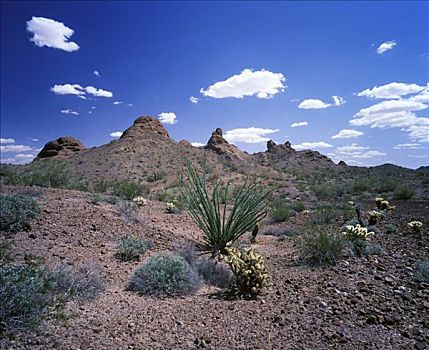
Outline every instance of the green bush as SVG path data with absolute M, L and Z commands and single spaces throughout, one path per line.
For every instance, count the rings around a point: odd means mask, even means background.
M 300 201 L 295 201 L 290 204 L 290 208 L 299 213 L 303 212 L 306 208 L 304 203 Z
M 232 279 L 232 273 L 227 267 L 216 260 L 204 258 L 201 258 L 196 261 L 196 269 L 199 275 L 210 285 L 222 288 L 225 288 L 230 286 Z
M 141 255 L 143 255 L 148 249 L 147 243 L 140 239 L 133 237 L 126 237 L 122 239 L 118 246 L 118 250 L 115 254 L 116 258 L 122 261 L 138 261 Z
M 343 239 L 337 235 L 329 234 L 325 232 L 320 232 L 316 235 L 310 236 L 304 238 L 303 245 L 303 251 L 304 261 L 308 264 L 312 266 L 321 265 L 335 265 L 342 255 L 343 243 Z
M 0 261 L 1 265 L 12 260 L 10 254 L 10 249 L 12 245 L 12 242 L 0 238 Z
M 287 220 L 293 216 L 293 213 L 287 205 L 278 201 L 274 203 L 271 213 L 270 212 L 271 221 L 275 223 L 278 222 L 283 222 Z
M 0 231 L 11 232 L 15 232 L 29 228 L 29 224 L 31 220 L 39 218 L 41 214 L 41 208 L 37 201 L 32 197 L 24 195 L 9 195 L 0 195 Z
M 238 188 L 231 210 L 227 210 L 228 185 L 224 191 L 220 190 L 221 181 L 214 182 L 211 194 L 208 191 L 208 185 L 204 175 L 199 175 L 190 162 L 187 166 L 187 173 L 188 181 L 182 180 L 181 188 L 182 200 L 190 215 L 197 225 L 203 232 L 204 246 L 205 250 L 211 252 L 213 257 L 224 252 L 227 245 L 234 242 L 248 231 L 253 230 L 256 224 L 266 216 L 267 210 L 267 202 L 271 192 L 267 191 L 265 192 L 255 184 L 250 184 L 246 183 Z
M 121 215 L 126 221 L 135 222 L 139 221 L 138 220 L 136 216 L 136 213 L 138 209 L 138 205 L 135 203 L 131 201 L 124 200 L 120 200 L 120 201 L 116 203 L 116 208 L 117 206 L 118 211 Z
M 115 195 L 118 196 L 131 200 L 136 197 L 141 196 L 144 192 L 144 187 L 132 181 L 124 180 L 126 181 L 120 181 L 115 183 L 113 189 Z
M 407 185 L 403 184 L 402 185 L 398 185 L 395 189 L 394 194 L 395 199 L 403 200 L 407 200 L 413 198 L 415 194 L 415 191 Z
M 201 279 L 197 272 L 193 270 L 186 260 L 180 256 L 161 253 L 151 257 L 136 270 L 130 281 L 128 289 L 143 295 L 171 296 L 176 295 L 186 295 L 193 294 L 197 291 L 201 284 Z
M 417 263 L 415 267 L 416 272 L 415 277 L 415 279 L 419 282 L 424 282 L 429 283 L 429 260 L 425 260 L 427 261 L 422 261 Z
M 72 298 L 83 300 L 93 298 L 103 288 L 98 275 L 94 276 L 89 269 L 82 269 L 77 272 L 64 268 L 54 271 L 49 270 L 41 264 L 41 259 L 33 259 L 29 257 L 25 265 L 17 265 L 11 264 L 0 267 L 0 332 L 12 333 L 24 330 L 28 328 L 35 329 L 43 319 L 53 316 L 58 316 L 62 314 L 65 303 Z
M 26 173 L 19 175 L 21 183 L 28 186 L 35 186 L 60 188 L 64 188 L 68 187 L 71 183 L 71 178 L 72 178 L 70 170 L 61 163 L 53 162 L 44 162 L 37 165 L 33 165 Z

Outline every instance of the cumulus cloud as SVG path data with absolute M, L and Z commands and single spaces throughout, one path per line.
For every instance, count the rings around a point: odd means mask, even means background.
M 96 70 L 94 70 L 93 73 L 95 76 L 100 77 L 100 73 Z
M 425 103 L 429 103 L 429 82 L 427 85 L 420 93 L 409 98 L 407 99 L 409 100 L 417 102 Z
M 132 103 L 128 103 L 127 106 L 132 107 L 134 105 Z
M 47 46 L 48 47 L 59 49 L 69 52 L 75 51 L 79 49 L 79 45 L 77 43 L 69 41 L 70 37 L 74 34 L 74 30 L 66 26 L 61 22 L 56 21 L 52 19 L 41 17 L 32 17 L 32 19 L 27 22 L 27 30 L 34 35 L 30 40 L 30 41 L 35 43 L 36 46 L 41 47 Z
M 119 131 L 114 132 L 110 133 L 110 136 L 116 138 L 118 138 L 122 136 L 123 132 Z
M 95 96 L 100 97 L 111 97 L 113 96 L 112 92 L 105 90 L 102 89 L 98 89 L 92 86 L 89 86 L 85 88 L 86 92 Z
M 198 98 L 193 96 L 192 95 L 189 99 L 190 102 L 194 104 L 196 104 L 201 100 Z
M 171 112 L 163 112 L 158 115 L 160 122 L 164 124 L 174 124 L 177 122 L 175 113 Z
M 429 142 L 429 118 L 418 118 L 420 122 L 421 121 L 424 120 L 424 122 L 420 124 L 413 125 L 405 129 L 408 133 L 409 131 L 409 136 L 412 141 L 421 142 L 425 142 L 425 143 Z
M 318 99 L 307 99 L 301 102 L 298 106 L 298 108 L 303 109 L 324 109 L 333 106 L 339 106 L 345 103 L 345 101 L 342 97 L 334 95 L 333 97 L 332 95 L 333 102 L 332 104 L 323 102 L 322 100 Z
M 303 121 L 301 122 L 295 122 L 290 125 L 290 127 L 298 127 L 307 126 L 308 124 L 308 122 L 307 121 Z
M 250 69 L 244 69 L 240 74 L 234 75 L 223 81 L 219 81 L 205 89 L 201 88 L 200 93 L 205 96 L 219 99 L 231 97 L 236 98 L 242 98 L 246 96 L 255 96 L 262 99 L 272 98 L 276 94 L 283 91 L 286 87 L 284 84 L 285 78 L 282 73 L 274 73 L 264 69 L 257 71 Z
M 317 142 L 304 142 L 300 144 L 294 145 L 292 146 L 297 150 L 311 149 L 318 148 L 330 148 L 334 146 L 330 144 L 325 142 L 319 141 Z
M 15 143 L 16 141 L 15 139 L 9 138 L 0 138 L 0 144 L 8 144 Z
M 367 159 L 377 157 L 385 156 L 387 154 L 380 151 L 374 150 L 370 150 L 368 146 L 363 146 L 354 143 L 345 146 L 337 147 L 334 154 L 335 155 L 341 158 Z M 350 160 L 346 161 L 350 163 Z
M 36 157 L 32 154 L 24 154 L 20 153 L 15 156 L 16 159 L 21 160 L 30 160 Z
M 60 113 L 66 114 L 79 115 L 79 113 L 70 109 L 65 109 L 60 111 L 62 112 Z
M 248 128 L 238 128 L 229 130 L 225 133 L 224 137 L 228 142 L 233 143 L 239 142 L 240 143 L 252 143 L 250 144 L 266 142 L 271 139 L 263 136 L 278 132 L 280 129 L 268 129 L 253 127 Z
M 114 101 L 113 103 L 114 105 L 118 105 L 123 104 L 123 101 Z
M 406 143 L 404 144 L 399 144 L 394 147 L 394 149 L 399 149 L 397 150 L 404 149 L 421 149 L 422 147 L 422 145 L 418 143 Z
M 378 55 L 379 54 L 382 54 L 387 51 L 392 50 L 397 44 L 395 40 L 391 40 L 393 41 L 382 42 L 384 43 L 380 44 L 376 51 Z
M 6 153 L 10 152 L 13 153 L 17 153 L 29 151 L 32 151 L 33 149 L 32 147 L 24 145 L 6 145 L 4 146 L 0 146 L 0 152 L 2 153 Z
M 375 86 L 371 89 L 366 89 L 356 94 L 358 96 L 371 98 L 376 99 L 398 99 L 404 96 L 421 92 L 425 89 L 425 87 L 412 83 L 411 84 L 405 83 L 401 83 L 393 82 L 380 86 Z
M 70 94 L 72 95 L 76 95 L 81 98 L 86 99 L 85 94 L 90 94 L 99 97 L 112 97 L 113 93 L 109 91 L 101 89 L 98 89 L 92 86 L 83 87 L 78 84 L 66 84 L 62 85 L 55 85 L 49 89 L 57 95 L 66 95 Z
M 205 144 L 200 142 L 191 142 L 191 145 L 195 147 L 201 147 L 205 146 Z
M 351 129 L 342 129 L 339 133 L 333 136 L 332 135 L 332 139 L 342 139 L 353 138 L 358 137 L 364 134 L 363 132 Z
M 40 140 L 36 138 L 35 138 L 28 137 L 26 138 L 34 142 L 36 142 Z

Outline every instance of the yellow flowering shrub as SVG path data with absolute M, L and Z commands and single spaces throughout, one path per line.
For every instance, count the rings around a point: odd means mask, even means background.
M 146 202 L 145 198 L 141 196 L 136 196 L 138 197 L 133 198 L 133 202 L 135 202 L 139 207 L 140 205 L 140 207 L 145 205 L 146 203 Z
M 408 228 L 409 227 L 416 233 L 420 233 L 421 231 L 422 226 L 423 228 L 423 223 L 419 221 L 412 221 L 407 224 Z

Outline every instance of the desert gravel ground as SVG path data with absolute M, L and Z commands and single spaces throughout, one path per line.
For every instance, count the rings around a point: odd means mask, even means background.
M 300 236 L 279 241 L 276 237 L 260 235 L 253 247 L 263 255 L 272 280 L 272 288 L 258 300 L 226 300 L 217 288 L 205 286 L 194 296 L 161 299 L 153 297 L 142 297 L 126 290 L 127 280 L 141 262 L 121 262 L 114 258 L 116 245 L 122 236 L 131 234 L 153 242 L 153 247 L 142 259 L 159 251 L 170 250 L 176 244 L 188 241 L 197 241 L 200 233 L 186 213 L 165 214 L 163 202 L 149 201 L 138 213 L 139 223 L 129 223 L 119 214 L 115 205 L 105 203 L 95 204 L 88 201 L 88 193 L 55 189 L 40 189 L 41 194 L 38 199 L 43 208 L 42 218 L 32 224 L 32 231 L 15 233 L 13 252 L 14 260 L 20 262 L 26 253 L 43 256 L 49 266 L 64 264 L 76 267 L 83 265 L 97 265 L 106 283 L 106 290 L 94 300 L 83 303 L 69 302 L 66 313 L 71 316 L 67 321 L 47 321 L 35 332 L 2 339 L 0 345 L 4 349 L 289 349 L 427 349 L 429 342 L 429 284 L 415 282 L 415 263 L 429 258 L 429 203 L 425 201 L 400 201 L 392 203 L 397 207 L 385 220 L 398 226 L 399 233 L 387 234 L 381 225 L 380 232 L 372 239 L 383 247 L 385 254 L 358 258 L 347 258 L 334 267 L 324 268 L 311 268 L 301 263 L 299 246 Z M 286 224 L 302 234 L 307 233 L 305 224 L 310 215 L 299 214 Z M 406 225 L 412 218 L 424 222 L 422 235 L 409 234 Z M 23 188 L 4 186 L 3 192 L 16 193 Z

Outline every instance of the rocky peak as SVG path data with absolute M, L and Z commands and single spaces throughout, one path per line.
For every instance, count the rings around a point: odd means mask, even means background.
M 270 153 L 277 153 L 282 151 L 285 152 L 291 152 L 296 151 L 291 147 L 291 143 L 288 141 L 287 141 L 282 145 L 283 144 L 277 145 L 274 141 L 270 140 L 267 143 L 267 151 Z
M 144 116 L 137 118 L 134 122 L 132 126 L 125 130 L 120 139 L 137 139 L 141 137 L 141 135 L 149 132 L 154 134 L 169 138 L 170 137 L 167 131 L 159 121 L 158 119 L 148 116 Z
M 85 147 L 78 139 L 68 136 L 64 136 L 66 137 L 61 137 L 53 141 L 47 142 L 39 153 L 37 158 L 62 157 L 68 157 L 76 153 L 85 149 Z
M 246 154 L 242 152 L 239 148 L 233 145 L 228 143 L 228 142 L 223 136 L 223 132 L 221 128 L 217 128 L 212 134 L 207 144 L 207 148 L 212 150 L 219 154 L 225 154 L 228 158 L 233 159 L 238 159 L 243 160 L 246 156 Z

